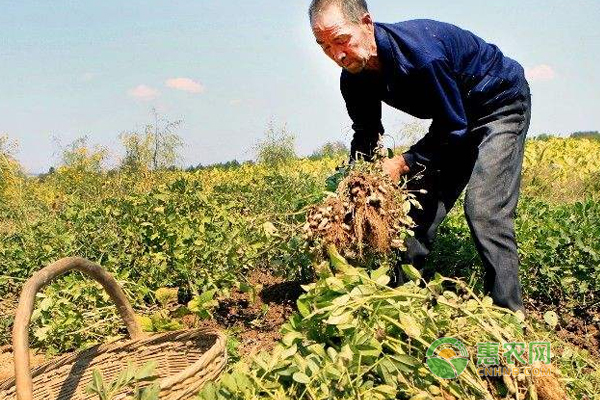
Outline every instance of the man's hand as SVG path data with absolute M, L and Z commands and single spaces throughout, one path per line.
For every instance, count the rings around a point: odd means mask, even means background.
M 409 168 L 403 156 L 399 155 L 392 158 L 385 158 L 382 162 L 382 167 L 385 174 L 389 175 L 394 182 L 398 182 L 401 176 L 409 172 Z

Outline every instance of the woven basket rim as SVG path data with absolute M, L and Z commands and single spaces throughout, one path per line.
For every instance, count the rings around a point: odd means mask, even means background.
M 188 375 L 193 374 L 206 365 L 206 361 L 210 361 L 214 358 L 214 354 L 222 353 L 226 356 L 226 337 L 223 332 L 212 328 L 197 328 L 195 329 L 189 329 L 157 333 L 136 339 L 118 339 L 112 342 L 95 345 L 89 348 L 74 353 L 63 355 L 32 368 L 31 373 L 33 378 L 60 367 L 74 363 L 77 359 L 91 355 L 99 355 L 132 346 L 154 345 L 163 342 L 170 342 L 174 338 L 185 337 L 192 338 L 201 335 L 210 336 L 214 336 L 213 344 L 202 354 L 200 358 L 177 374 L 160 378 L 160 388 L 169 387 L 171 383 L 179 380 L 179 375 Z M 8 390 L 16 384 L 16 378 L 13 374 L 13 376 L 0 381 L 0 390 Z

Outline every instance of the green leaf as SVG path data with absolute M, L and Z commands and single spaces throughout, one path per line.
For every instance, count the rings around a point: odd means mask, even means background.
M 414 281 L 416 281 L 421 279 L 421 275 L 419 271 L 416 268 L 409 264 L 403 264 L 402 267 L 403 272 L 407 275 L 408 278 Z
M 371 272 L 371 279 L 376 281 L 379 277 L 386 275 L 388 274 L 389 268 L 387 265 L 385 265 Z
M 39 328 L 34 331 L 34 336 L 38 339 L 36 340 L 42 341 L 46 340 L 50 327 L 48 326 L 44 326 L 40 328 Z
M 413 357 L 406 354 L 395 354 L 392 358 L 398 361 L 403 364 L 407 365 L 411 367 L 419 367 L 423 364 L 420 361 Z
M 553 311 L 547 311 L 544 315 L 543 317 L 545 322 L 549 325 L 550 328 L 554 329 L 558 324 L 558 318 L 557 314 Z
M 383 276 L 379 276 L 376 280 L 376 283 L 380 285 L 385 286 L 390 282 L 390 277 L 386 275 L 381 275 Z
M 314 357 L 324 359 L 326 356 L 324 345 L 319 343 L 315 343 L 307 347 L 307 351 L 308 350 L 312 353 L 317 355 L 319 357 Z
M 337 360 L 338 354 L 334 347 L 328 347 L 326 351 L 327 354 L 331 360 L 331 361 L 336 362 Z
M 283 344 L 287 346 L 291 346 L 297 339 L 302 339 L 304 336 L 299 332 L 295 331 L 291 331 L 284 335 L 282 339 L 281 340 Z
M 297 300 L 297 304 L 298 310 L 303 317 L 307 317 L 311 313 L 310 309 L 306 303 L 306 299 L 300 298 Z
M 414 338 L 419 338 L 421 334 L 421 328 L 412 316 L 405 314 L 401 314 L 399 318 L 400 324 L 403 328 L 405 332 L 409 337 Z
M 217 290 L 215 289 L 211 289 L 213 290 L 208 290 L 204 292 L 197 296 L 198 302 L 201 304 L 203 304 L 212 300 L 213 300 L 215 294 Z
M 292 377 L 294 381 L 295 381 L 302 384 L 307 384 L 310 382 L 310 378 L 305 374 L 301 372 L 295 372 Z
M 356 346 L 356 351 L 357 349 L 358 353 L 364 357 L 378 357 L 381 353 L 381 346 L 378 346 L 374 343 L 370 343 L 365 345 Z
M 281 357 L 282 359 L 286 359 L 293 356 L 297 351 L 297 345 L 294 343 L 292 346 L 286 349 L 281 353 Z
M 133 378 L 134 374 L 133 365 L 129 361 L 126 368 L 126 369 L 122 370 L 112 382 L 108 384 L 110 392 L 117 392 L 121 390 L 124 386 L 128 385 Z
M 92 379 L 87 389 L 87 393 L 98 394 L 101 400 L 106 400 L 106 389 L 104 384 L 102 375 L 98 369 L 94 369 L 92 373 Z
M 45 297 L 40 303 L 38 307 L 41 311 L 47 311 L 52 307 L 53 303 L 53 299 L 50 297 Z
M 342 376 L 342 372 L 338 369 L 337 369 L 335 365 L 331 364 L 326 364 L 324 370 L 325 373 L 328 378 L 333 379 L 338 379 Z
M 433 398 L 426 392 L 421 392 L 411 397 L 410 398 L 409 400 L 430 400 Z
M 153 324 L 151 318 L 147 316 L 144 316 L 136 315 L 136 319 L 143 331 L 148 332 L 152 332 L 153 330 Z
M 178 288 L 173 288 L 161 287 L 155 291 L 155 296 L 158 302 L 163 306 L 172 303 L 176 303 L 178 298 Z
M 371 389 L 382 394 L 389 398 L 395 398 L 397 394 L 397 389 L 392 386 L 388 385 L 379 385 Z
M 230 392 L 235 393 L 237 392 L 238 388 L 236 381 L 230 374 L 224 374 L 221 379 L 220 381 L 222 385 L 230 391 Z
M 330 192 L 334 192 L 336 191 L 338 187 L 340 182 L 343 180 L 347 173 L 348 169 L 347 167 L 341 167 L 341 166 L 336 168 L 336 172 L 327 178 L 326 179 L 325 184 L 326 182 L 326 190 Z
M 278 231 L 276 227 L 269 221 L 263 223 L 263 229 L 266 235 L 268 236 L 272 236 L 276 235 Z
M 326 321 L 327 324 L 332 325 L 344 325 L 348 324 L 353 320 L 353 316 L 351 312 L 346 312 L 339 315 L 333 316 L 333 315 L 329 317 Z
M 332 272 L 330 267 L 330 263 L 327 261 L 323 261 L 323 262 L 316 264 L 318 263 L 313 263 L 313 267 L 318 277 L 322 278 L 326 278 L 332 276 Z
M 348 270 L 350 266 L 346 260 L 346 259 L 341 256 L 334 245 L 327 245 L 327 251 L 330 258 L 331 263 L 335 270 L 342 273 Z
M 253 291 L 253 287 L 248 284 L 244 282 L 240 282 L 238 286 L 240 291 L 244 293 L 249 293 Z
M 157 365 L 157 361 L 148 361 L 140 370 L 139 369 L 135 375 L 135 379 L 138 381 L 147 380 L 151 378 L 155 377 L 155 369 Z
M 152 385 L 144 388 L 140 391 L 138 396 L 139 400 L 158 400 L 159 398 L 160 391 L 160 387 L 157 383 Z

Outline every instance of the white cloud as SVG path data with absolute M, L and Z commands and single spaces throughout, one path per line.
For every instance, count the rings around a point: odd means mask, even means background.
M 234 99 L 230 100 L 229 104 L 233 106 L 239 105 L 243 102 L 241 101 L 243 100 L 235 98 L 237 99 Z
M 165 84 L 167 87 L 192 93 L 200 93 L 204 91 L 204 86 L 200 83 L 188 78 L 171 78 L 166 80 Z
M 529 81 L 549 81 L 555 79 L 557 74 L 551 66 L 545 64 L 540 64 L 526 69 L 526 76 Z
M 151 87 L 141 84 L 136 87 L 129 90 L 128 93 L 130 96 L 143 101 L 149 101 L 154 99 L 158 97 L 159 93 L 157 90 Z

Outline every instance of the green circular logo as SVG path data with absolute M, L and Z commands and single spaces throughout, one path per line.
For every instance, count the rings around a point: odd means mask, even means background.
M 457 339 L 450 337 L 444 337 L 436 340 L 430 345 L 426 353 L 426 362 L 431 372 L 439 378 L 448 379 L 452 379 L 458 377 L 466 368 L 469 361 L 467 349 L 463 343 Z

